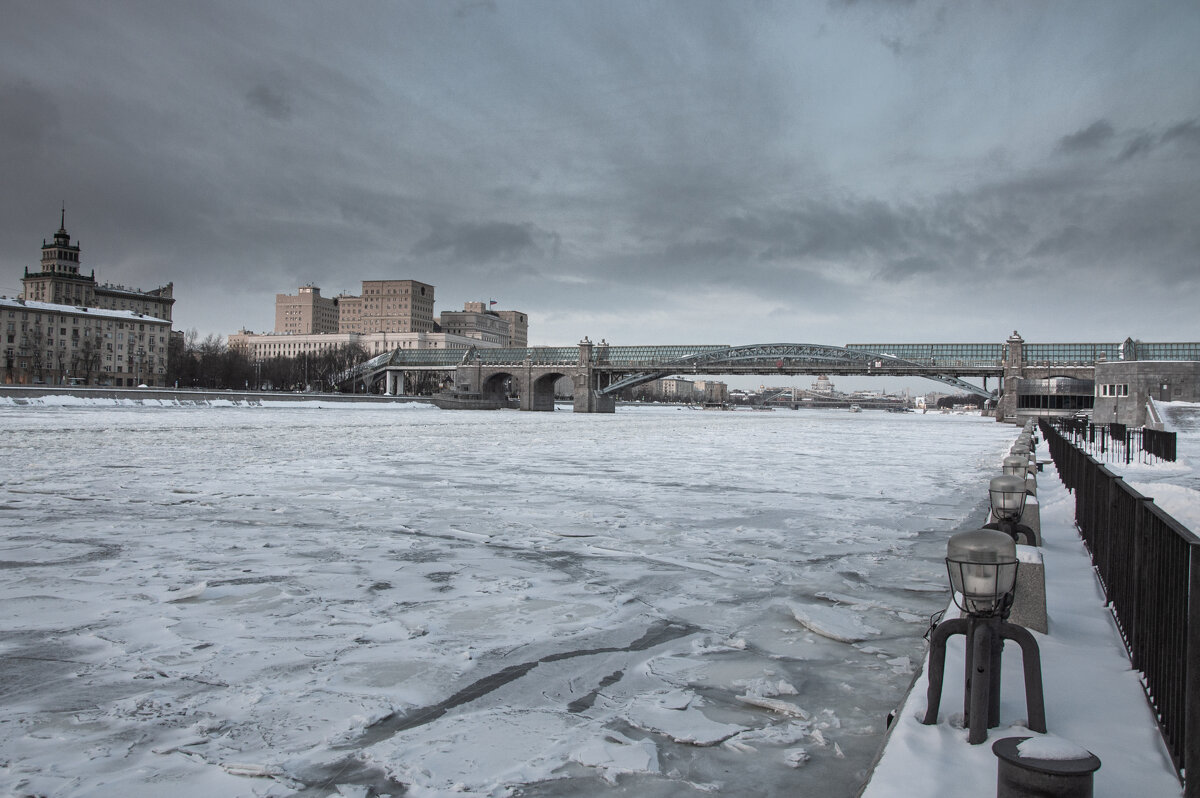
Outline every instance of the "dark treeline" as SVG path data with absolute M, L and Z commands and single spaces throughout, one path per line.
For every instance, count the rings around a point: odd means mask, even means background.
M 961 394 L 957 395 L 940 397 L 936 403 L 936 407 L 941 408 L 952 408 L 962 406 L 967 406 L 982 407 L 985 401 L 983 398 L 972 394 Z
M 337 391 L 336 379 L 353 366 L 367 359 L 367 352 L 361 345 L 354 343 L 329 348 L 323 351 L 294 357 L 275 357 L 256 363 L 238 347 L 228 347 L 221 336 L 210 335 L 201 340 L 194 329 L 181 336 L 172 336 L 169 350 L 168 385 L 186 388 L 294 391 L 299 390 Z M 364 391 L 360 383 L 356 389 Z

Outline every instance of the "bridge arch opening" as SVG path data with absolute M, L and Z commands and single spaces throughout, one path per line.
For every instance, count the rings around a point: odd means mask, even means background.
M 485 379 L 480 387 L 480 392 L 485 399 L 507 400 L 512 396 L 520 393 L 519 383 L 513 374 L 506 372 L 498 372 Z
M 529 387 L 529 393 L 528 400 L 522 403 L 523 409 L 538 411 L 554 411 L 555 386 L 560 379 L 567 375 L 560 372 L 550 372 L 534 379 Z

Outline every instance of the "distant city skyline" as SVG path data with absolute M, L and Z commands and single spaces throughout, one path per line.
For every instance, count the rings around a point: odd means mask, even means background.
M 40 240 L 54 234 L 64 202 L 66 230 L 81 243 L 81 268 L 108 282 L 148 289 L 173 281 L 175 328 L 219 335 L 272 328 L 274 295 L 311 283 L 333 296 L 365 279 L 410 279 L 430 283 L 455 303 L 492 300 L 530 314 L 531 344 L 567 345 L 586 335 L 618 344 L 923 341 L 1001 342 L 1015 328 L 1030 341 L 1198 340 L 1200 334 L 1200 87 L 1200 6 L 1190 2 L 825 2 L 428 2 L 402 4 L 71 2 L 9 4 L 0 34 L 0 295 L 17 296 L 24 267 L 36 267 Z

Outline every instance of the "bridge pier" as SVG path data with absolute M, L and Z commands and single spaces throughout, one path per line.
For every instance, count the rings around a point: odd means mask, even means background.
M 573 376 L 574 392 L 573 413 L 615 413 L 615 396 L 599 394 L 600 379 L 607 379 L 607 375 L 595 369 L 593 361 L 593 344 L 586 336 L 579 344 L 578 372 Z
M 574 397 L 573 412 L 582 413 L 615 413 L 615 397 L 608 395 L 600 395 L 597 390 L 587 385 L 589 381 L 586 375 L 576 375 Z
M 1003 366 L 1003 375 L 1000 386 L 1001 394 L 997 403 L 995 419 L 999 422 L 1016 423 L 1018 406 L 1018 385 L 1024 374 L 1023 339 L 1015 330 L 1006 342 L 1007 346 Z
M 405 390 L 405 382 L 404 373 L 401 371 L 388 370 L 386 373 L 386 388 L 385 393 L 390 396 L 403 395 Z

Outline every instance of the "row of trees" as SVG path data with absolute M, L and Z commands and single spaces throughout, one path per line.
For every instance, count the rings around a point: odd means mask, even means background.
M 213 334 L 201 339 L 194 329 L 181 336 L 172 336 L 169 353 L 168 384 L 183 388 L 240 389 L 291 391 L 300 390 L 337 391 L 336 379 L 354 366 L 368 359 L 368 353 L 360 344 L 352 343 L 294 357 L 278 356 L 256 363 L 240 347 L 229 347 L 221 336 Z M 360 392 L 365 388 L 359 383 L 356 387 Z

